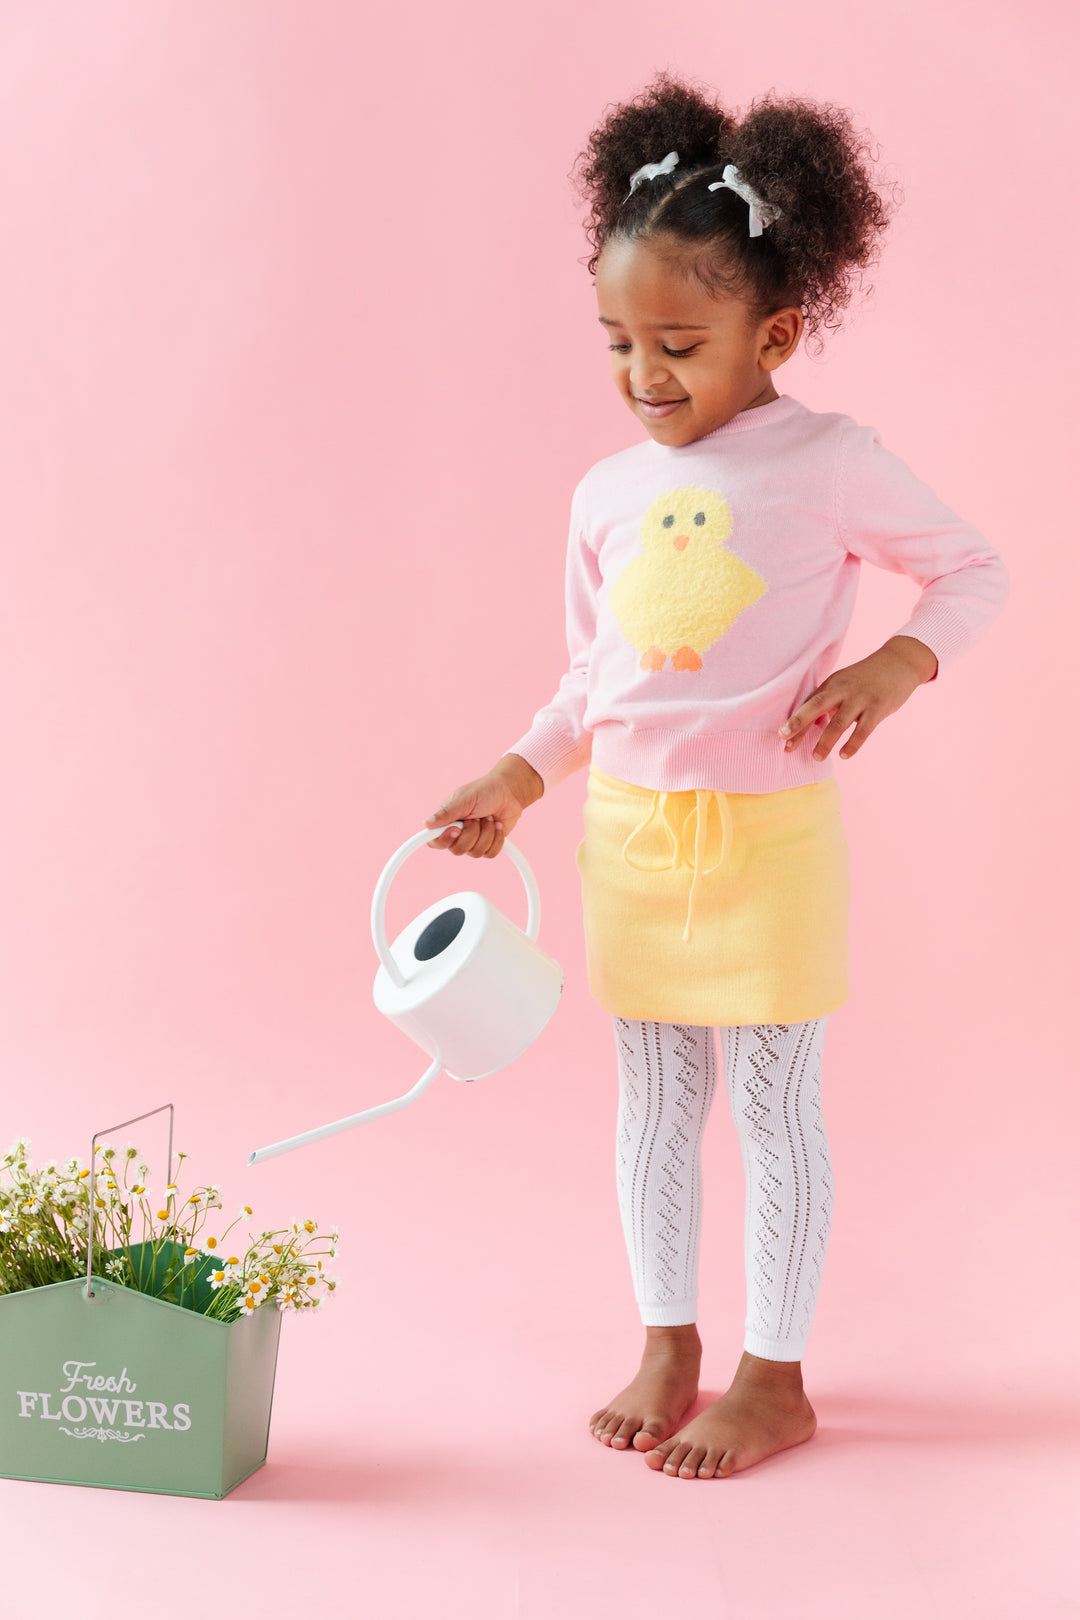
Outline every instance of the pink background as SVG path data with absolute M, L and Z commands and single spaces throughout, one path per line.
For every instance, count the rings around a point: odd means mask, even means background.
M 1076 1505 L 1075 1077 L 1071 1007 L 1076 969 L 1076 615 L 1075 26 L 1064 2 L 778 0 L 769 12 L 706 0 L 426 4 L 5 0 L 0 15 L 2 397 L 0 599 L 0 1139 L 27 1132 L 41 1156 L 83 1151 L 93 1130 L 172 1098 L 195 1169 L 268 1221 L 306 1212 L 342 1228 L 341 1293 L 320 1323 L 285 1323 L 269 1466 L 222 1505 L 0 1481 L 0 1519 L 24 1555 L 4 1583 L 46 1615 L 115 1613 L 102 1562 L 171 1539 L 177 1555 L 139 1587 L 159 1615 L 189 1615 L 192 1602 L 279 1615 L 649 1616 L 689 1604 L 717 1617 L 996 1620 L 1080 1615 L 1080 1592 L 1064 1542 Z M 570 489 L 592 461 L 643 436 L 612 388 L 568 168 L 604 105 L 637 92 L 662 65 L 700 78 L 738 109 L 770 87 L 849 105 L 906 191 L 873 286 L 816 362 L 800 353 L 775 379 L 782 393 L 863 420 L 1005 553 L 1014 595 L 985 641 L 836 766 L 853 853 L 852 998 L 829 1024 L 825 1100 L 838 1189 L 833 1237 L 805 1376 L 821 1425 L 815 1441 L 720 1483 L 673 1481 L 594 1443 L 585 1422 L 631 1375 L 640 1339 L 610 1172 L 615 1079 L 611 1021 L 586 993 L 576 866 L 584 772 L 529 812 L 516 835 L 542 884 L 545 945 L 567 972 L 558 1018 L 513 1070 L 470 1088 L 442 1079 L 418 1108 L 249 1172 L 250 1148 L 404 1091 L 427 1062 L 371 1005 L 370 897 L 384 862 L 450 788 L 488 768 L 553 690 L 563 669 L 562 564 Z M 707 1390 L 724 1389 L 742 1348 L 741 1168 L 720 1103 L 708 1138 L 702 1317 Z M 394 885 L 392 931 L 442 892 L 475 884 L 519 917 L 523 905 L 509 861 L 475 863 L 421 850 Z M 844 662 L 878 646 L 906 617 L 914 584 L 867 568 Z

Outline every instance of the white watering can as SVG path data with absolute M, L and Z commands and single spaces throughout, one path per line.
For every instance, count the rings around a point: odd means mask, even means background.
M 394 876 L 414 850 L 440 836 L 446 827 L 422 830 L 407 840 L 388 861 L 375 887 L 371 911 L 372 937 L 381 962 L 372 988 L 376 1007 L 433 1058 L 432 1064 L 410 1090 L 398 1098 L 252 1152 L 247 1163 L 252 1165 L 401 1108 L 415 1101 L 444 1069 L 455 1080 L 470 1081 L 486 1077 L 509 1065 L 535 1041 L 554 1013 L 563 989 L 562 967 L 536 945 L 540 919 L 540 897 L 534 876 L 523 854 L 507 840 L 503 847 L 521 873 L 529 904 L 524 932 L 480 893 L 462 890 L 430 905 L 388 945 L 385 930 L 385 903 Z

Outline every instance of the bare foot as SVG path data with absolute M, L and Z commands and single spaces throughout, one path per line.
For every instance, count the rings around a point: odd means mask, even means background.
M 667 1438 L 696 1398 L 702 1346 L 695 1324 L 671 1327 L 648 1327 L 641 1367 L 633 1381 L 606 1406 L 592 1415 L 589 1427 L 599 1441 L 618 1449 L 633 1448 L 646 1451 Z
M 752 1465 L 775 1452 L 809 1440 L 816 1431 L 816 1416 L 803 1391 L 800 1362 L 770 1362 L 745 1351 L 730 1389 L 674 1435 L 650 1449 L 645 1459 L 649 1467 L 679 1478 L 721 1478 Z

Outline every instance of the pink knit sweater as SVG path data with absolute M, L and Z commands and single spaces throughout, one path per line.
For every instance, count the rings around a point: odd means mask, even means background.
M 986 630 L 1008 598 L 1009 576 L 999 552 L 884 446 L 878 431 L 838 412 L 815 412 L 783 394 L 682 447 L 646 440 L 593 464 L 573 491 L 566 569 L 568 670 L 525 734 L 507 749 L 526 758 L 550 789 L 588 761 L 609 774 L 651 789 L 717 788 L 727 792 L 763 793 L 822 780 L 832 774 L 832 758 L 812 760 L 815 725 L 786 753 L 777 729 L 835 667 L 854 604 L 861 559 L 914 578 L 923 588 L 907 621 L 896 632 L 922 640 L 945 668 Z

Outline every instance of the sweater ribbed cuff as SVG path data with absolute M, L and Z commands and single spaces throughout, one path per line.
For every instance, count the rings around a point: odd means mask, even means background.
M 973 642 L 975 635 L 967 621 L 952 608 L 940 601 L 917 605 L 908 621 L 893 634 L 910 636 L 923 642 L 937 657 L 939 666 L 932 680 Z
M 541 719 L 504 751 L 521 755 L 543 779 L 545 793 L 560 784 L 564 779 L 590 760 L 592 736 L 589 731 L 576 739 L 568 737 L 566 731 L 556 722 Z

